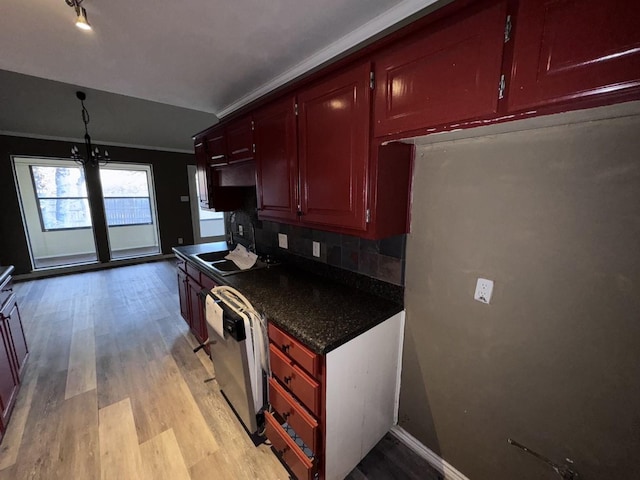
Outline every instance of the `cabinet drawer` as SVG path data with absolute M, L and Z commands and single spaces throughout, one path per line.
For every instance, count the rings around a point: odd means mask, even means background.
M 186 273 L 186 261 L 179 258 L 178 257 L 176 264 L 178 269 L 179 269 Z
M 200 283 L 200 271 L 195 267 L 188 263 L 186 265 L 186 273 L 197 282 Z
M 320 414 L 319 402 L 320 394 L 320 384 L 312 378 L 296 365 L 291 362 L 288 357 L 278 350 L 275 345 L 271 343 L 269 347 L 270 349 L 270 362 L 272 374 L 292 392 L 310 411 L 316 415 Z
M 311 480 L 315 473 L 315 467 L 311 460 L 303 453 L 291 438 L 278 423 L 270 413 L 265 412 L 266 428 L 266 435 L 272 443 L 273 447 L 297 478 L 299 480 Z
M 299 406 L 298 402 L 289 395 L 282 386 L 281 387 L 275 379 L 269 378 L 269 397 L 271 406 L 293 429 L 296 433 L 313 452 L 317 453 L 318 441 L 318 422 Z
M 317 376 L 320 372 L 321 356 L 314 353 L 273 324 L 269 324 L 268 329 L 268 334 L 270 339 L 279 349 L 290 357 L 304 369 L 313 376 Z

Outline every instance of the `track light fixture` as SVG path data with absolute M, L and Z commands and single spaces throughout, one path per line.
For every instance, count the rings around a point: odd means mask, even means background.
M 92 28 L 88 21 L 87 16 L 86 9 L 83 7 L 81 7 L 81 3 L 85 0 L 65 0 L 66 4 L 74 9 L 76 13 L 77 17 L 76 22 L 76 26 L 81 29 L 87 31 L 92 30 Z
M 85 128 L 85 133 L 84 137 L 85 141 L 86 156 L 81 155 L 77 146 L 74 145 L 71 149 L 71 158 L 77 163 L 81 165 L 88 165 L 94 167 L 101 165 L 106 165 L 110 159 L 108 152 L 105 149 L 103 154 L 99 151 L 98 147 L 92 148 L 91 138 L 88 132 L 89 115 L 88 111 L 84 105 L 84 101 L 86 98 L 86 94 L 81 91 L 76 91 L 76 97 L 81 101 L 82 107 L 82 117 Z

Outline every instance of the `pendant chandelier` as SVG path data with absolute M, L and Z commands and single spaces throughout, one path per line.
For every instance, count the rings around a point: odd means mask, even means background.
M 103 155 L 100 151 L 98 147 L 93 148 L 91 142 L 91 138 L 88 132 L 88 125 L 90 118 L 89 113 L 84 104 L 84 100 L 86 99 L 86 94 L 81 91 L 76 91 L 76 97 L 81 101 L 82 107 L 82 117 L 85 128 L 85 135 L 84 135 L 86 155 L 83 156 L 75 144 L 71 149 L 71 158 L 77 163 L 83 166 L 88 165 L 92 167 L 96 167 L 100 165 L 106 165 L 110 159 L 106 148 Z

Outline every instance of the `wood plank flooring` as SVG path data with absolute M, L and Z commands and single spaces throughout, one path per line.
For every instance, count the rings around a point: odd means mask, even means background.
M 204 382 L 214 376 L 213 365 L 204 352 L 192 353 L 195 342 L 179 313 L 175 264 L 171 260 L 17 283 L 15 286 L 31 353 L 13 414 L 0 448 L 0 480 L 45 479 L 217 479 L 288 479 L 289 475 L 267 445 L 254 446 L 224 400 L 215 381 Z M 349 479 L 439 479 L 426 463 L 388 435 L 350 475 Z

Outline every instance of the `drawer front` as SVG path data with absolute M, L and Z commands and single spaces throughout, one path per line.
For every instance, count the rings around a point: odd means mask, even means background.
M 195 267 L 188 263 L 186 265 L 186 270 L 187 274 L 199 283 L 200 283 L 200 271 Z
M 320 384 L 312 378 L 296 365 L 291 362 L 288 357 L 278 350 L 274 344 L 270 344 L 270 361 L 272 374 L 293 393 L 294 396 L 300 400 L 309 411 L 318 416 L 320 415 Z
M 178 258 L 176 263 L 177 267 L 178 268 L 183 271 L 186 272 L 186 261 L 179 258 Z
M 299 405 L 297 401 L 287 393 L 283 387 L 279 385 L 277 381 L 270 377 L 269 382 L 269 397 L 272 408 L 294 429 L 296 433 L 313 452 L 316 453 L 318 444 L 318 422 L 303 409 Z
M 289 335 L 272 324 L 269 324 L 269 329 L 268 333 L 271 340 L 281 350 L 289 356 L 304 369 L 314 377 L 320 374 L 321 356 L 311 351 Z
M 310 459 L 306 456 L 278 423 L 270 413 L 265 412 L 266 428 L 266 435 L 272 443 L 273 447 L 297 478 L 299 480 L 312 480 L 315 468 Z

